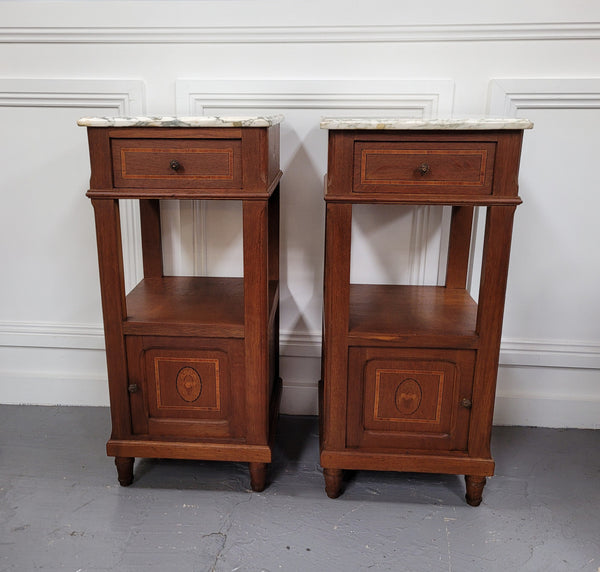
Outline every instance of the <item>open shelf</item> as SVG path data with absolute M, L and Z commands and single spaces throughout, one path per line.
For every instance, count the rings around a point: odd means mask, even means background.
M 165 276 L 158 278 L 145 278 L 127 295 L 127 318 L 124 324 L 125 334 L 227 337 L 244 338 L 244 282 L 242 278 Z
M 127 318 L 124 324 L 124 333 L 132 335 L 198 336 L 244 338 L 244 278 L 214 277 L 167 276 L 158 278 L 145 278 L 126 296 Z M 271 318 L 276 308 L 278 299 L 278 281 L 269 281 L 269 305 Z
M 476 331 L 477 305 L 465 289 L 449 289 L 437 286 L 376 285 L 364 284 L 350 284 L 349 345 L 387 342 L 408 347 L 448 347 L 477 348 L 478 336 Z

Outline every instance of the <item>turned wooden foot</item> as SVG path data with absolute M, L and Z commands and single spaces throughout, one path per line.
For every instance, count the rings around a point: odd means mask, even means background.
M 262 492 L 265 488 L 266 484 L 267 468 L 267 463 L 249 462 L 249 467 L 251 483 L 251 487 L 254 492 Z
M 324 468 L 323 473 L 325 481 L 325 490 L 328 497 L 333 499 L 339 497 L 342 491 L 343 470 L 339 469 L 330 469 Z
M 133 481 L 133 475 L 134 457 L 115 457 L 115 463 L 117 470 L 118 476 L 118 480 L 121 486 L 129 486 Z
M 479 506 L 482 501 L 482 495 L 483 489 L 486 483 L 486 477 L 467 475 L 465 476 L 466 488 L 466 493 L 465 497 L 467 502 L 470 506 Z

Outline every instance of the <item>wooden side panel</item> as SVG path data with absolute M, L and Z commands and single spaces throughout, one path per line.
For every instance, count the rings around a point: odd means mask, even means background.
M 265 199 L 256 201 L 243 201 L 244 280 L 245 352 L 247 417 L 248 422 L 247 431 L 248 444 L 268 444 L 269 426 L 269 338 L 268 333 L 269 309 L 269 291 L 268 268 L 269 259 L 268 242 L 268 203 Z
M 278 176 L 280 172 L 280 125 L 278 124 L 268 128 L 268 179 L 269 183 L 275 180 Z
M 267 192 L 268 188 L 269 158 L 269 146 L 267 138 L 267 130 L 263 128 L 248 128 L 242 130 L 242 184 L 244 191 L 253 192 Z
M 523 131 L 506 131 L 498 134 L 497 153 L 497 160 L 494 174 L 493 195 L 499 197 L 518 197 L 518 177 L 521 153 Z
M 92 200 L 95 214 L 99 268 L 107 361 L 113 438 L 124 438 L 131 433 L 127 388 L 128 384 L 126 351 L 123 330 L 123 321 L 126 315 L 124 275 L 118 200 Z
M 279 256 L 280 250 L 279 246 L 280 240 L 280 189 L 278 184 L 268 201 L 268 272 L 270 316 L 268 327 L 269 337 L 269 395 L 272 395 L 273 388 L 279 378 L 279 277 L 280 269 Z
M 108 129 L 87 127 L 91 169 L 90 189 L 109 189 L 113 187 L 113 180 L 111 156 L 110 141 Z
M 341 449 L 345 447 L 346 406 L 347 394 L 348 352 L 347 338 L 349 321 L 350 265 L 350 255 L 352 204 L 327 204 L 326 216 L 325 266 L 324 289 L 324 335 L 325 343 L 323 349 L 323 381 L 324 385 L 323 398 L 323 436 L 322 443 L 323 449 Z
M 490 455 L 490 443 L 503 317 L 514 213 L 516 207 L 490 207 L 487 212 L 477 322 L 477 330 L 480 336 L 480 351 L 476 366 L 473 396 L 473 418 L 469 441 L 469 451 L 472 455 L 485 457 Z
M 352 171 L 351 166 L 353 162 L 353 132 L 337 131 L 329 131 L 328 164 L 325 193 L 326 199 L 332 195 L 345 195 L 350 193 L 352 188 Z

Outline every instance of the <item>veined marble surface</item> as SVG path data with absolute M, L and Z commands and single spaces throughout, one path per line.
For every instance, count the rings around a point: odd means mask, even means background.
M 447 118 L 423 119 L 392 117 L 323 117 L 319 126 L 323 129 L 334 129 L 341 130 L 348 129 L 397 130 L 476 130 L 499 129 L 529 129 L 533 128 L 533 123 L 527 119 L 513 118 Z
M 271 116 L 199 116 L 189 117 L 149 116 L 127 117 L 84 117 L 78 120 L 77 125 L 88 127 L 267 127 L 282 123 L 284 115 L 273 115 Z

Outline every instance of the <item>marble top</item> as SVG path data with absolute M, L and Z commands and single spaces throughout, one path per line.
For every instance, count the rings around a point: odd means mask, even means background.
M 533 128 L 533 123 L 527 119 L 513 118 L 447 118 L 425 119 L 393 117 L 323 117 L 319 126 L 323 129 L 332 129 L 343 130 L 360 129 L 383 130 L 478 130 L 501 129 L 529 129 Z
M 283 115 L 272 115 L 270 116 L 197 116 L 190 117 L 148 116 L 126 117 L 84 117 L 78 120 L 77 125 L 87 127 L 269 127 L 281 123 L 284 119 Z

